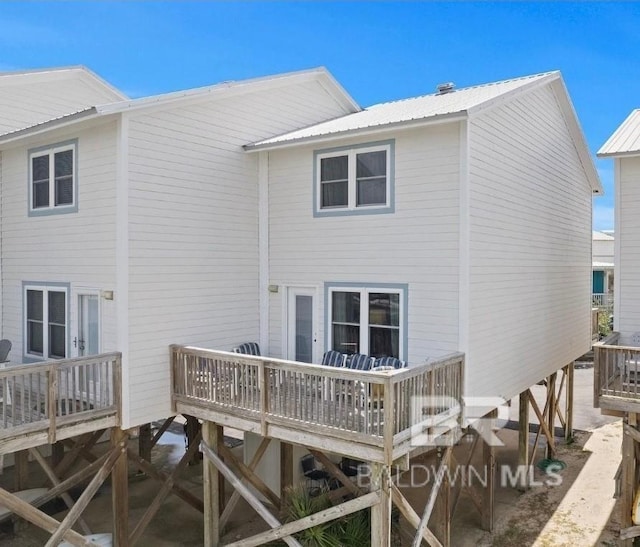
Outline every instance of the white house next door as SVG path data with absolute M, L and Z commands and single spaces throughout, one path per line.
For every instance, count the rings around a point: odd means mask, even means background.
M 310 363 L 314 360 L 315 332 L 314 318 L 315 298 L 315 290 L 307 288 L 298 288 L 292 287 L 288 289 L 287 307 L 288 325 L 287 339 L 288 343 L 287 352 L 287 359 Z

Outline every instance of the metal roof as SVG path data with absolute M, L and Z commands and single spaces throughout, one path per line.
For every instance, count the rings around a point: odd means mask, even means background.
M 380 104 L 369 107 L 362 111 L 254 143 L 245 146 L 248 150 L 274 147 L 291 143 L 366 129 L 373 129 L 419 121 L 426 121 L 465 115 L 471 111 L 493 102 L 503 96 L 527 86 L 560 77 L 557 71 L 540 74 L 454 90 L 446 93 L 437 93 Z
M 610 241 L 616 240 L 615 239 L 612 235 L 599 231 L 593 231 L 592 238 L 593 236 L 593 240 Z
M 612 269 L 615 267 L 614 263 L 608 262 L 600 262 L 594 261 L 592 264 L 592 269 Z
M 597 154 L 600 157 L 607 157 L 611 156 L 640 154 L 640 109 L 634 110 L 610 137 L 600 149 Z
M 317 68 L 236 81 L 230 81 L 208 86 L 135 99 L 131 100 L 123 100 L 97 105 L 66 115 L 54 117 L 45 121 L 12 131 L 0 134 L 0 143 L 8 142 L 41 131 L 94 117 L 116 114 L 151 107 L 162 106 L 177 101 L 201 97 L 213 97 L 235 91 L 241 91 L 247 88 L 251 89 L 257 85 L 267 86 L 289 81 L 300 82 L 308 80 L 316 80 L 340 103 L 346 111 L 356 112 L 362 109 L 346 91 L 324 67 Z M 69 70 L 78 69 L 72 66 Z

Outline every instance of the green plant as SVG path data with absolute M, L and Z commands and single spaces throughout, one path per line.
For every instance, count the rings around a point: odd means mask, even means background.
M 606 312 L 598 312 L 598 332 L 601 338 L 608 336 L 611 333 L 610 314 Z
M 370 512 L 366 509 L 338 519 L 317 525 L 302 531 L 295 535 L 296 539 L 305 547 L 364 547 L 370 545 Z M 285 518 L 288 523 L 298 520 L 333 506 L 326 492 L 321 493 L 316 496 L 311 496 L 307 488 L 301 487 L 296 487 L 288 490 L 287 497 Z

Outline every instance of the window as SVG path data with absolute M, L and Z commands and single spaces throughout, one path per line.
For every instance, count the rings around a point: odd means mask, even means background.
M 363 353 L 376 357 L 390 356 L 406 359 L 406 286 L 380 287 L 354 287 L 330 286 L 327 291 L 328 317 L 328 341 L 327 348 L 349 354 L 354 353 Z
M 29 357 L 48 359 L 60 359 L 67 357 L 67 326 L 68 322 L 67 305 L 68 288 L 60 286 L 45 286 L 25 285 L 24 293 L 25 307 L 25 354 Z
M 76 157 L 77 141 L 72 141 L 45 148 L 34 149 L 29 152 L 29 171 L 30 175 L 29 194 L 29 212 L 30 216 L 44 215 L 77 211 L 76 195 L 77 191 L 76 176 Z
M 394 141 L 387 141 L 383 143 L 372 143 L 355 147 L 316 151 L 315 156 L 315 216 L 326 216 L 350 214 L 364 214 L 393 212 L 394 203 L 393 196 Z

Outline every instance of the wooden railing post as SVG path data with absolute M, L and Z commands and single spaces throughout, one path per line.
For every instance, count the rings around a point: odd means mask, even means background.
M 114 404 L 116 412 L 117 425 L 122 426 L 122 359 L 120 354 L 114 359 L 113 384 L 113 390 Z
M 593 346 L 594 356 L 594 375 L 593 390 L 594 388 L 593 397 L 593 404 L 594 408 L 599 408 L 600 404 L 599 405 L 600 392 L 601 388 L 600 381 L 600 373 L 601 347 L 598 343 Z
M 389 377 L 384 380 L 384 390 L 383 394 L 384 400 L 385 418 L 383 426 L 384 457 L 386 465 L 391 465 L 393 461 L 393 440 L 395 428 L 395 421 L 399 413 L 395 411 L 395 395 L 394 384 L 391 377 Z
M 263 436 L 267 436 L 267 415 L 269 411 L 268 405 L 269 373 L 269 368 L 266 366 L 264 361 L 259 361 L 259 379 L 260 401 L 261 423 L 261 431 Z
M 48 386 L 47 395 L 48 399 L 47 402 L 47 408 L 49 423 L 48 443 L 52 445 L 55 441 L 56 433 L 56 418 L 57 410 L 56 406 L 58 389 L 57 372 L 55 366 L 51 365 L 46 373 Z

